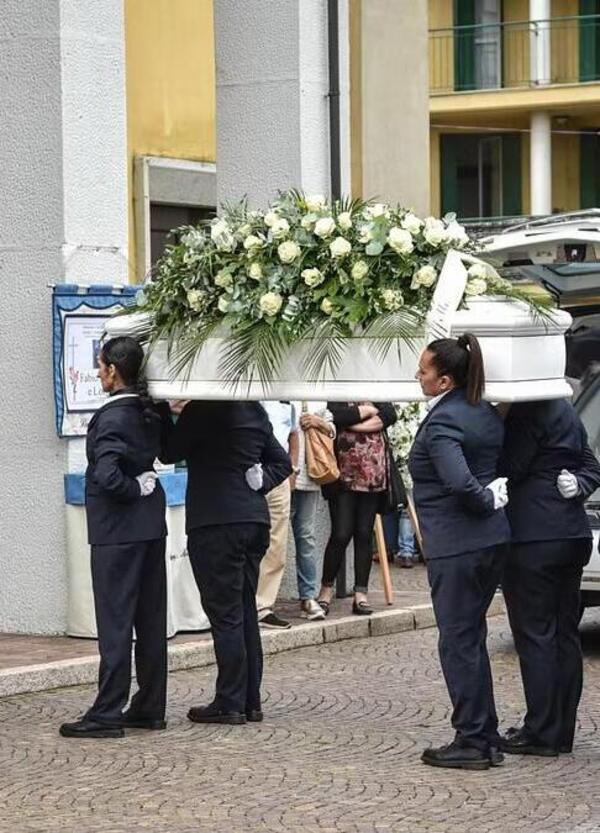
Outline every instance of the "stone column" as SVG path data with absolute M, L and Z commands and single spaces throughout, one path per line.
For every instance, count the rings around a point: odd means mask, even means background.
M 551 30 L 550 26 L 551 10 L 551 0 L 529 0 L 530 40 L 530 71 L 531 82 L 536 85 L 548 85 L 551 80 Z
M 551 138 L 551 118 L 549 112 L 531 112 L 530 127 L 530 175 L 531 215 L 543 215 L 550 214 L 552 210 L 552 161 Z
M 240 199 L 245 194 L 255 206 L 265 206 L 278 191 L 294 187 L 313 193 L 329 193 L 329 148 L 327 20 L 327 4 L 322 0 L 278 0 L 272 3 L 261 0 L 214 0 L 215 24 L 217 126 L 217 202 Z
M 52 367 L 51 297 L 49 282 L 116 283 L 127 280 L 127 188 L 123 8 L 122 0 L 103 0 L 102 4 L 69 0 L 4 0 L 0 17 L 0 94 L 4 115 L 0 128 L 0 181 L 3 199 L 3 221 L 0 227 L 0 267 L 3 293 L 0 308 L 0 352 L 3 368 L 3 424 L 0 436 L 2 545 L 0 549 L 0 631 L 62 632 L 66 618 L 65 540 L 63 475 L 67 467 L 67 442 L 55 436 Z

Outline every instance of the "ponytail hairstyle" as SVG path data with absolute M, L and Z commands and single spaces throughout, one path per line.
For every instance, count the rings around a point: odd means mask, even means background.
M 144 359 L 143 349 L 137 340 L 128 336 L 111 338 L 101 346 L 100 356 L 106 365 L 114 365 L 126 387 L 139 396 L 143 409 L 144 420 L 148 423 L 159 418 L 154 409 L 152 401 L 149 396 L 147 383 L 142 370 Z
M 478 340 L 472 333 L 465 333 L 457 339 L 448 338 L 435 340 L 428 345 L 426 349 L 431 353 L 433 364 L 440 375 L 448 375 L 454 380 L 456 387 L 466 389 L 467 400 L 471 404 L 478 404 L 482 397 L 485 385 L 485 378 L 482 354 Z

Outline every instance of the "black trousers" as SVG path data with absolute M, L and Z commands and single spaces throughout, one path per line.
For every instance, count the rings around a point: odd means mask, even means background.
M 456 733 L 456 740 L 462 745 L 475 747 L 486 750 L 497 737 L 498 720 L 494 701 L 492 677 L 486 643 L 487 635 L 486 615 L 494 594 L 500 583 L 507 553 L 507 546 L 497 546 L 444 558 L 428 559 L 427 566 L 434 610 L 439 631 L 439 656 L 453 708 L 452 725 Z
M 130 704 L 131 713 L 141 717 L 164 719 L 166 704 L 167 671 L 165 538 L 152 541 L 113 545 L 92 545 L 91 550 L 92 578 L 100 654 L 99 687 L 97 698 L 87 714 L 89 718 L 102 723 L 118 725 L 124 708 L 129 698 L 131 679 L 131 656 L 134 626 L 136 635 L 135 652 L 135 664 L 138 689 Z
M 201 596 L 203 607 L 211 624 L 218 671 L 214 702 L 221 710 L 240 712 L 261 707 L 260 695 L 263 661 L 262 648 L 255 600 L 260 562 L 269 545 L 269 526 L 257 523 L 231 523 L 233 524 L 208 526 L 192 530 L 188 535 L 188 549 L 194 574 Z
M 566 540 L 512 544 L 503 581 L 503 589 L 520 664 L 527 710 L 524 726 L 540 743 L 555 749 L 572 747 L 576 722 L 576 716 L 582 688 L 583 667 L 579 632 L 580 586 L 583 567 L 590 558 L 592 543 L 590 539 Z
M 331 531 L 324 555 L 322 582 L 323 586 L 333 586 L 350 541 L 353 540 L 354 554 L 355 591 L 367 592 L 372 560 L 372 540 L 375 518 L 381 495 L 375 492 L 340 491 L 328 500 L 331 523 Z

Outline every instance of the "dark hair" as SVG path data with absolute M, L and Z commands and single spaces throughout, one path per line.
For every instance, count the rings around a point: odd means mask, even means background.
M 472 333 L 465 333 L 457 339 L 448 338 L 435 340 L 427 346 L 427 351 L 432 354 L 432 361 L 440 375 L 446 375 L 451 376 L 458 388 L 466 388 L 467 398 L 470 404 L 476 404 L 481 400 L 485 385 L 485 378 L 482 354 L 478 340 Z
M 139 342 L 133 338 L 128 336 L 114 337 L 106 342 L 101 346 L 100 357 L 106 365 L 114 365 L 125 385 L 139 395 L 143 408 L 144 420 L 148 422 L 158 417 L 154 409 L 151 398 L 149 397 L 147 383 L 142 370 L 144 359 L 144 352 Z

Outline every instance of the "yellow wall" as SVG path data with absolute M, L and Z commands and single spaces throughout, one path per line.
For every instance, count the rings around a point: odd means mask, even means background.
M 579 153 L 579 139 L 578 135 L 553 134 L 552 139 L 552 210 L 559 213 L 575 210 L 580 207 L 580 176 Z
M 215 80 L 212 0 L 124 0 L 126 44 L 126 89 L 127 101 L 130 216 L 129 229 L 130 277 L 135 274 L 135 240 L 133 212 L 133 161 L 136 155 L 152 155 L 206 161 L 215 161 Z

